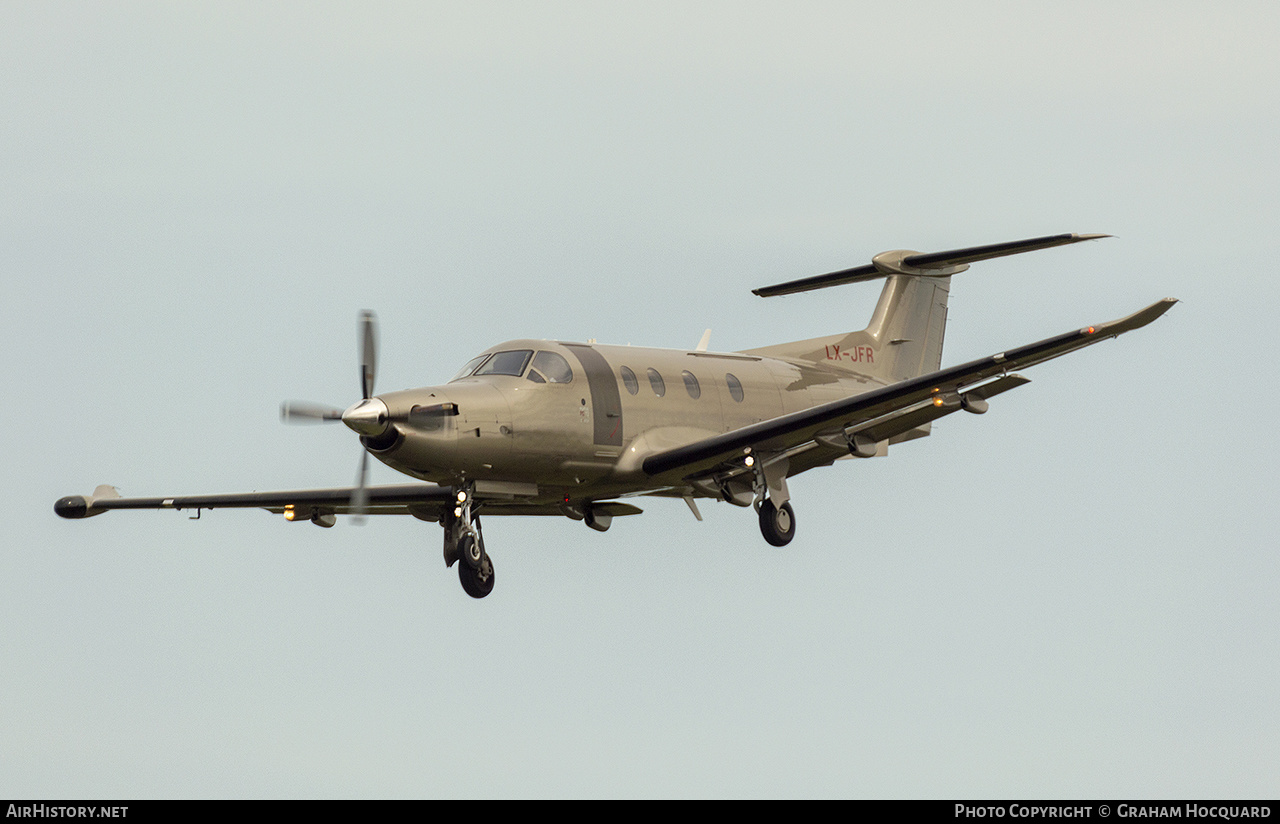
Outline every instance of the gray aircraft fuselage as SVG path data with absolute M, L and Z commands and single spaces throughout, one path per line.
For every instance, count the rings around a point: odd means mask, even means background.
M 439 414 L 427 427 L 387 424 L 385 430 L 364 440 L 374 455 L 390 467 L 417 478 L 442 484 L 487 480 L 538 484 L 539 499 L 594 497 L 616 490 L 634 491 L 643 476 L 639 463 L 644 456 L 878 387 L 884 383 L 847 367 L 849 361 L 875 362 L 872 346 L 858 347 L 850 354 L 831 352 L 832 359 L 842 355 L 847 368 L 837 370 L 745 353 L 721 353 L 515 339 L 488 349 L 481 357 L 516 352 L 530 352 L 519 374 L 468 375 L 439 386 L 377 394 L 392 421 L 405 421 L 415 407 L 443 407 L 456 414 Z M 527 364 L 546 351 L 559 356 L 572 372 L 568 382 L 537 381 L 541 374 Z

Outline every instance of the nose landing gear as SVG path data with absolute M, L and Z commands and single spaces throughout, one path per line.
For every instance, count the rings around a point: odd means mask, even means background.
M 485 598 L 494 588 L 495 576 L 493 563 L 485 550 L 480 518 L 471 511 L 473 492 L 473 486 L 469 484 L 458 489 L 456 507 L 451 511 L 446 511 L 442 524 L 444 528 L 444 557 L 447 567 L 458 563 L 459 580 L 464 591 L 473 598 Z
M 462 588 L 470 596 L 477 599 L 485 597 L 492 591 L 495 581 L 494 567 L 490 558 L 483 550 L 483 542 L 474 539 L 469 535 L 465 535 L 460 548 L 463 560 L 458 566 L 459 577 Z

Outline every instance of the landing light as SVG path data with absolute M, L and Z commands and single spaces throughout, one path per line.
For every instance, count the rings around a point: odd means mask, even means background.
M 466 491 L 459 491 L 457 494 L 457 501 L 460 505 L 465 502 L 467 498 L 467 494 Z
M 932 400 L 934 407 L 942 407 L 946 401 L 941 396 L 935 396 Z
M 747 455 L 744 459 L 744 465 L 748 468 L 754 467 L 755 460 L 753 456 Z
M 300 515 L 295 510 L 294 505 L 287 505 L 284 510 L 284 516 L 287 521 L 294 521 Z
M 462 515 L 462 508 L 460 507 L 455 507 L 454 512 L 455 517 L 461 517 Z

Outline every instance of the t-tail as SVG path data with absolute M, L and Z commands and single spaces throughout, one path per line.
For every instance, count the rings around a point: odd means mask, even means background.
M 749 354 L 822 364 L 857 373 L 887 385 L 937 371 L 941 365 L 951 276 L 969 269 L 969 263 L 1110 236 L 1103 234 L 1064 234 L 933 253 L 899 250 L 878 253 L 870 264 L 756 289 L 752 292 L 766 298 L 881 278 L 887 279 L 869 324 L 862 330 L 748 350 Z

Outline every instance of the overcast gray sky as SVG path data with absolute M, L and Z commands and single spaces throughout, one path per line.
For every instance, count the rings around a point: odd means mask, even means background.
M 1275 797 L 1280 749 L 1276 512 L 1275 345 L 1280 8 L 1271 2 L 895 3 L 0 3 L 0 317 L 7 340 L 0 520 L 0 792 L 35 798 L 572 796 Z M 750 511 L 708 503 L 698 524 L 681 502 L 656 501 L 601 535 L 565 519 L 490 519 L 485 528 L 499 583 L 484 602 L 467 598 L 441 559 L 439 529 L 405 517 L 323 530 L 253 511 L 116 513 L 80 523 L 55 518 L 52 501 L 108 482 L 135 496 L 351 484 L 359 445 L 345 428 L 284 428 L 276 413 L 286 397 L 346 405 L 357 396 L 356 313 L 373 307 L 382 321 L 381 390 L 436 383 L 489 344 L 521 336 L 691 347 L 710 326 L 713 349 L 738 349 L 863 327 L 879 292 L 875 284 L 762 301 L 751 287 L 859 264 L 886 248 L 942 249 L 1071 231 L 1112 233 L 1117 238 L 980 264 L 954 280 L 945 365 L 1127 314 L 1165 295 L 1184 301 L 1151 328 L 1027 371 L 1034 383 L 877 461 L 845 462 L 792 481 L 799 534 L 784 551 L 764 545 Z

